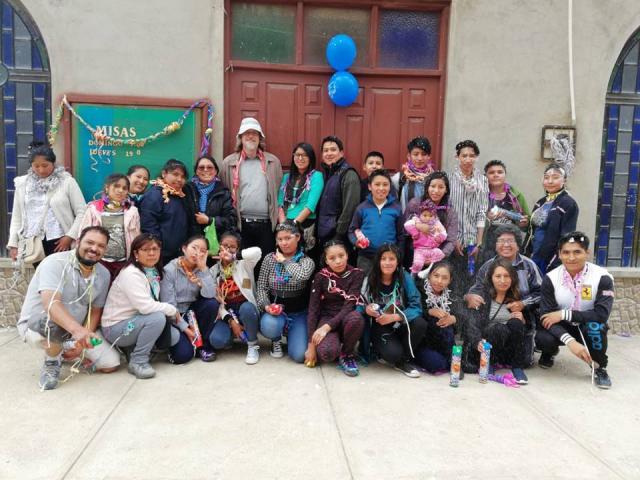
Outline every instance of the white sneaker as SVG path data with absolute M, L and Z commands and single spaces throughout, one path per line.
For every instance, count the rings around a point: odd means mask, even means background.
M 247 355 L 246 356 L 245 360 L 246 364 L 251 365 L 258 363 L 259 359 L 259 348 L 261 348 L 257 345 L 248 345 Z
M 284 354 L 283 353 L 282 345 L 281 340 L 276 340 L 278 341 L 273 341 L 271 347 L 270 355 L 275 358 L 282 358 Z

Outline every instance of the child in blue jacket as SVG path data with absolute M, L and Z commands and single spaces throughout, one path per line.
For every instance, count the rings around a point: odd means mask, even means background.
M 379 247 L 385 244 L 396 244 L 402 252 L 404 245 L 404 239 L 403 216 L 401 207 L 395 196 L 390 193 L 391 185 L 391 179 L 386 170 L 375 170 L 368 178 L 370 192 L 366 200 L 359 205 L 356 209 L 348 232 L 350 240 L 357 250 L 358 254 L 357 266 L 367 274 L 371 271 L 373 258 Z

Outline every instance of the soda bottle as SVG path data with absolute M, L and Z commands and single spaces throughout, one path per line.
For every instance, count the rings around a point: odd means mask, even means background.
M 467 246 L 468 264 L 468 273 L 473 276 L 475 273 L 475 257 L 470 253 L 474 250 L 475 246 L 474 244 L 470 244 Z
M 485 340 L 482 344 L 482 351 L 480 356 L 479 379 L 480 383 L 487 383 L 488 379 L 490 360 L 490 352 L 492 347 L 490 343 Z
M 452 349 L 452 354 L 450 376 L 450 387 L 458 387 L 460 382 L 461 363 L 462 357 L 462 346 L 458 345 L 454 345 Z

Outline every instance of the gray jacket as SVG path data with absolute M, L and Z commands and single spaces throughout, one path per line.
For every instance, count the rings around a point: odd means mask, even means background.
M 197 300 L 200 296 L 206 298 L 214 298 L 216 294 L 216 285 L 213 278 L 208 269 L 204 271 L 198 271 L 196 274 L 203 284 L 201 288 L 189 280 L 182 269 L 178 265 L 178 259 L 174 259 L 169 264 L 164 267 L 163 274 L 163 278 L 161 282 L 160 297 L 161 301 L 176 306 L 179 312 L 183 313 L 187 311 L 191 303 Z M 176 326 L 183 332 L 189 325 L 183 318 Z

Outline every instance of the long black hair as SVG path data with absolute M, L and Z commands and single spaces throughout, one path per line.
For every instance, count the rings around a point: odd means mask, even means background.
M 422 201 L 424 202 L 430 199 L 428 190 L 431 182 L 437 179 L 442 180 L 446 189 L 445 193 L 440 201 L 439 206 L 449 206 L 450 190 L 450 185 L 448 175 L 443 171 L 434 171 L 426 177 Z M 446 226 L 447 220 L 447 209 L 438 209 L 437 214 L 440 221 Z
M 492 277 L 496 269 L 500 267 L 504 268 L 508 272 L 511 279 L 511 285 L 505 294 L 505 298 L 504 303 L 506 303 L 520 300 L 521 296 L 519 288 L 517 271 L 510 261 L 499 258 L 493 261 L 490 265 L 485 278 L 485 287 L 491 298 L 491 299 L 495 299 L 496 295 L 496 291 L 492 281 Z
M 368 289 L 369 297 L 373 299 L 381 298 L 381 291 L 383 287 L 382 280 L 382 274 L 380 264 L 383 254 L 390 252 L 397 258 L 397 266 L 395 272 L 393 273 L 392 284 L 397 282 L 400 290 L 404 296 L 405 289 L 404 278 L 404 271 L 402 265 L 402 256 L 400 251 L 395 244 L 385 243 L 377 250 L 373 259 L 373 265 L 368 277 Z
M 287 209 L 289 204 L 296 203 L 299 199 L 303 192 L 304 186 L 308 180 L 310 182 L 311 172 L 315 170 L 317 161 L 314 149 L 309 143 L 304 142 L 300 142 L 292 149 L 292 158 L 288 180 L 284 188 L 284 200 L 285 206 Z M 306 171 L 302 176 L 294 160 L 294 156 L 297 149 L 301 148 L 309 158 L 309 164 Z M 297 190 L 293 189 L 298 186 Z

